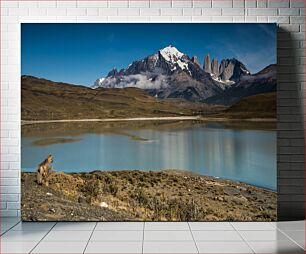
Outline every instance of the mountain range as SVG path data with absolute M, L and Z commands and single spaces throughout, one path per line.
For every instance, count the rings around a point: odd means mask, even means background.
M 92 88 L 96 89 L 101 87 L 106 88 L 120 88 L 133 87 L 142 89 L 150 95 L 160 99 L 177 98 L 193 102 L 203 102 L 211 104 L 227 105 L 231 105 L 240 100 L 244 97 L 277 90 L 276 89 L 276 66 L 271 64 L 256 74 L 252 74 L 242 62 L 234 58 L 221 60 L 220 65 L 217 59 L 211 60 L 209 53 L 205 56 L 203 65 L 201 65 L 196 55 L 191 57 L 181 52 L 175 47 L 170 45 L 143 59 L 135 61 L 125 68 L 120 70 L 113 69 L 104 77 L 97 79 Z
M 163 117 L 196 116 L 230 118 L 246 119 L 247 118 L 276 118 L 276 92 L 268 93 L 264 93 L 246 97 L 229 107 L 204 103 L 191 102 L 183 99 L 168 99 L 162 100 L 149 95 L 146 91 L 135 87 L 128 87 L 124 89 L 110 88 L 92 88 L 48 80 L 31 76 L 22 75 L 21 80 L 21 119 L 30 121 L 41 120 L 82 119 L 90 119 L 150 117 Z

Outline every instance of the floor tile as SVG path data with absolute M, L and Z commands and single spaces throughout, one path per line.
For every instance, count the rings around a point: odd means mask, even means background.
M 7 231 L 11 229 L 13 226 L 14 225 L 0 225 L 1 233 L 2 234 Z
M 204 241 L 206 242 L 198 242 L 196 243 L 200 253 L 253 253 L 252 249 L 243 241 L 237 242 L 208 242 Z
M 296 240 L 305 240 L 305 231 L 295 230 L 291 230 L 289 231 L 281 231 L 285 234 L 288 235 L 291 239 Z
M 256 253 L 284 253 L 289 254 L 300 253 L 304 253 L 304 250 L 297 245 L 290 241 L 265 241 L 261 242 L 261 241 L 254 242 L 250 241 L 252 242 L 248 242 L 253 249 L 254 249 Z
M 232 225 L 228 222 L 189 222 L 189 223 L 191 230 L 202 230 L 206 231 L 211 230 L 224 231 L 228 231 L 235 230 Z
M 1 253 L 26 253 L 33 249 L 40 240 L 44 238 L 35 249 L 33 253 L 82 253 L 91 234 L 96 224 L 97 225 L 88 245 L 86 249 L 86 253 L 141 253 L 142 247 L 142 238 L 146 239 L 143 246 L 144 253 L 197 253 L 196 245 L 193 241 L 193 236 L 196 241 L 200 253 L 251 253 L 250 247 L 243 241 L 239 234 L 246 240 L 257 253 L 305 253 L 301 246 L 305 247 L 305 221 L 268 223 L 264 222 L 192 222 L 188 223 L 184 222 L 149 222 L 145 223 L 145 233 L 141 232 L 144 226 L 144 222 L 100 222 L 97 224 L 93 222 L 60 222 L 47 234 L 54 224 L 49 222 L 23 222 L 18 224 L 19 218 L 9 218 L 1 221 L 1 230 L 7 230 L 14 226 L 10 231 L 1 236 Z M 276 227 L 282 231 L 272 230 Z M 193 229 L 191 235 L 189 228 Z M 291 241 L 292 238 L 295 242 Z
M 289 236 L 291 239 L 292 240 L 299 244 L 301 247 L 305 249 L 305 231 L 303 230 L 304 231 L 296 230 L 292 230 L 290 231 L 282 231 L 285 235 Z
M 1 222 L 0 228 L 1 230 L 1 234 L 10 229 L 14 227 L 15 225 L 19 223 L 20 222 L 3 222 L 2 224 Z
M 60 253 L 83 253 L 84 250 L 86 246 L 87 242 L 82 242 L 78 241 L 80 242 L 40 242 L 36 248 L 34 249 L 32 253 L 53 253 L 51 254 Z
M 1 228 L 0 231 L 0 235 L 4 234 L 7 230 L 8 232 L 8 229 L 6 228 Z
M 190 230 L 189 226 L 187 222 L 145 222 L 145 230 L 169 230 L 167 231 L 174 230 Z
M 19 223 L 10 230 L 17 231 L 48 231 L 56 224 L 53 222 L 21 222 Z
M 306 249 L 305 244 L 305 240 L 296 240 L 295 242 L 302 248 L 305 250 Z
M 268 231 L 261 231 L 257 230 L 259 231 L 239 231 L 239 232 L 244 239 L 244 240 L 249 241 L 276 241 L 289 240 L 289 238 L 279 231 L 278 230 Z
M 142 243 L 141 241 L 139 242 L 89 242 L 89 243 L 86 249 L 85 253 L 135 253 L 142 253 Z
M 275 230 L 275 227 L 269 222 L 231 222 L 231 223 L 236 230 L 262 230 L 260 231 L 267 230 Z
M 242 241 L 242 239 L 239 234 L 235 231 L 192 231 L 193 236 L 196 242 L 197 241 Z
M 96 224 L 96 222 L 58 222 L 54 227 L 52 230 L 57 231 L 64 231 L 83 230 L 88 231 L 93 230 Z
M 274 221 L 273 222 L 269 222 L 271 226 L 275 229 L 277 228 L 277 223 L 279 222 Z
M 84 241 L 88 241 L 92 232 L 93 231 L 74 231 L 76 230 L 70 231 L 53 231 L 53 230 L 49 232 L 43 240 L 44 241 L 49 242 L 53 241 L 54 242 L 60 242 L 64 241 L 73 242 Z M 14 231 L 17 232 L 19 231 Z
M 276 223 L 276 227 L 282 230 L 305 230 L 305 221 L 292 221 L 290 222 L 278 222 Z
M 5 242 L 37 242 L 41 240 L 47 233 L 48 232 L 32 231 L 9 231 L 2 235 L 1 237 L 1 241 L 3 242 L 7 241 Z
M 175 241 L 177 242 L 144 242 L 143 251 L 143 253 L 151 253 L 149 254 L 156 253 L 176 253 L 174 254 L 185 253 L 191 254 L 194 253 L 198 253 L 197 250 L 195 243 L 192 241 L 179 242 Z
M 37 242 L 36 241 L 34 242 L 1 242 L 1 249 L 0 253 L 28 253 L 36 246 Z
M 96 242 L 103 241 L 142 241 L 143 239 L 143 231 L 94 231 L 90 240 L 91 241 L 98 241 Z
M 190 231 L 168 231 L 162 230 L 164 231 L 145 231 L 144 234 L 144 240 L 147 241 L 169 241 L 167 242 L 176 241 L 193 241 L 193 239 Z
M 133 230 L 138 230 L 142 231 L 144 227 L 144 222 L 98 222 L 96 227 L 95 230 L 113 230 L 117 231 L 126 230 L 132 231 Z

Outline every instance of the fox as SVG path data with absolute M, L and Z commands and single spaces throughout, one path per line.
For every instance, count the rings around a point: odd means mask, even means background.
M 53 157 L 50 153 L 45 160 L 38 165 L 37 170 L 37 182 L 39 185 L 43 185 L 48 186 L 48 178 L 50 171 L 51 173 L 52 168 L 51 163 L 53 163 Z

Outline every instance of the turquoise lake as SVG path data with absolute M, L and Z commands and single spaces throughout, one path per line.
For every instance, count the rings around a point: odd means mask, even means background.
M 22 142 L 21 146 L 22 152 L 22 171 L 34 171 L 39 163 L 44 160 L 50 152 L 54 158 L 53 168 L 58 171 L 71 172 L 87 172 L 95 170 L 155 170 L 172 169 L 192 171 L 201 175 L 205 175 L 228 179 L 236 180 L 276 191 L 276 131 L 267 129 L 236 128 L 217 123 L 202 123 L 190 124 L 180 123 L 174 128 L 166 125 L 161 128 L 157 126 L 142 128 L 130 128 L 125 125 L 121 127 L 116 126 L 115 131 L 111 128 L 100 131 L 83 128 L 78 133 L 76 125 L 67 125 L 63 128 L 39 126 L 33 132 L 31 126 L 23 127 Z

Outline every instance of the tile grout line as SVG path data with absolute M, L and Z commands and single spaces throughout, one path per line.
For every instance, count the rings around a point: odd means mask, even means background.
M 28 252 L 29 254 L 33 252 L 34 250 L 39 244 L 51 231 L 53 229 L 57 223 L 57 221 L 50 229 L 38 242 L 32 249 Z
M 274 222 L 269 222 L 270 225 L 275 229 L 277 229 L 277 222 L 276 220 L 274 224 Z
M 286 232 L 278 228 L 276 228 L 276 229 L 285 235 L 289 240 L 293 242 L 304 250 L 305 250 L 305 247 L 302 246 L 292 238 L 288 235 L 285 233 Z
M 144 252 L 144 241 L 145 227 L 145 221 L 143 224 L 143 232 L 142 245 L 142 249 L 141 253 L 143 254 Z
M 2 233 L 1 232 L 0 236 L 2 236 L 6 233 L 8 232 L 21 222 L 21 220 L 19 221 L 15 224 L 12 225 L 14 226 L 12 226 L 8 229 Z
M 83 252 L 82 253 L 84 254 L 86 250 L 92 236 L 97 226 L 98 222 L 97 221 L 94 227 L 88 240 L 85 247 Z
M 254 252 L 252 253 L 256 253 L 256 252 L 253 248 L 249 243 L 248 241 L 244 239 L 244 237 L 240 234 L 239 230 L 237 230 L 231 222 L 229 222 L 230 224 L 240 237 L 242 238 L 243 242 L 245 242 L 248 247 Z
M 194 238 L 193 233 L 190 226 L 189 222 L 187 222 L 190 232 L 192 236 L 192 238 L 196 247 L 197 253 L 201 253 L 200 252 L 198 248 L 197 244 Z

